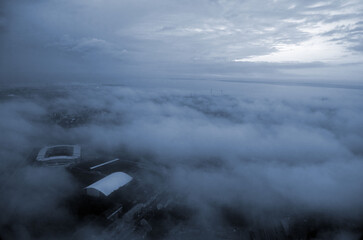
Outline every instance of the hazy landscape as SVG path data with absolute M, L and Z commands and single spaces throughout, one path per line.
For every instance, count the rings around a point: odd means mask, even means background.
M 362 230 L 363 209 L 361 201 L 363 190 L 359 183 L 363 181 L 362 145 L 363 141 L 362 91 L 349 89 L 256 85 L 245 85 L 237 94 L 227 88 L 223 92 L 200 89 L 192 91 L 143 89 L 132 89 L 121 86 L 80 86 L 57 88 L 40 88 L 6 89 L 1 92 L 1 147 L 2 231 L 19 238 L 32 237 L 35 223 L 46 228 L 39 236 L 46 239 L 55 233 L 46 230 L 48 224 L 65 224 L 64 229 L 55 236 L 61 239 L 71 236 L 82 239 L 106 237 L 108 233 L 96 226 L 83 224 L 66 228 L 70 221 L 76 224 L 77 220 L 61 202 L 76 189 L 75 180 L 63 169 L 30 167 L 26 160 L 32 148 L 59 143 L 66 144 L 80 144 L 90 154 L 100 151 L 107 155 L 122 150 L 137 158 L 144 158 L 167 177 L 168 194 L 182 196 L 187 206 L 193 209 L 193 216 L 183 224 L 187 230 L 174 229 L 175 233 L 168 238 L 218 238 L 218 230 L 234 239 L 232 228 L 268 228 L 285 221 L 290 225 L 290 232 L 304 236 L 315 230 L 315 237 L 332 238 L 346 235 L 359 237 Z M 56 112 L 63 116 L 56 121 L 53 116 Z M 72 124 L 66 124 L 66 118 L 75 119 Z M 302 228 L 301 233 L 292 227 Z
M 306 1 L 268 0 L 226 1 L 222 0 L 174 1 L 65 0 L 13 1 L 8 0 L 0 2 L 0 239 L 318 239 L 363 239 L 363 173 L 363 3 L 359 0 Z M 94 214 L 82 210 L 88 200 L 82 201 L 87 186 L 108 176 L 123 164 L 129 164 L 134 185 L 125 185 L 134 191 L 132 195 L 119 187 L 114 192 L 128 202 L 110 215 Z M 55 145 L 80 146 L 83 159 L 66 166 L 51 166 L 39 163 L 37 155 L 42 147 Z M 94 202 L 120 202 L 103 195 Z M 105 170 L 98 167 L 111 161 L 119 161 Z

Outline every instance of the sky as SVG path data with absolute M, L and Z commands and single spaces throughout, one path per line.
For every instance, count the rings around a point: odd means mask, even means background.
M 179 239 L 218 239 L 218 230 L 231 227 L 230 212 L 235 213 L 247 227 L 263 227 L 288 219 L 297 219 L 295 226 L 304 228 L 307 218 L 318 220 L 317 238 L 326 239 L 360 239 L 363 227 L 363 189 L 360 184 L 363 180 L 363 94 L 363 2 L 359 0 L 334 1 L 252 0 L 239 1 L 207 0 L 152 0 L 6 0 L 0 2 L 0 157 L 0 233 L 6 239 L 115 239 L 114 234 L 87 224 L 81 224 L 64 203 L 69 196 L 79 193 L 77 182 L 65 169 L 41 168 L 30 166 L 27 159 L 32 149 L 55 144 L 80 144 L 84 152 L 112 154 L 123 151 L 158 168 L 167 179 L 165 188 L 170 196 L 180 196 L 195 215 L 180 229 L 173 229 L 172 239 L 186 229 L 204 229 L 203 234 L 188 236 L 180 235 Z M 68 128 L 53 119 L 53 115 L 85 117 L 85 122 Z M 67 230 L 59 232 L 56 226 L 64 225 Z M 151 183 L 160 184 L 159 180 L 147 179 Z M 12 83 L 31 87 L 13 87 Z M 47 85 L 64 84 L 56 88 Z M 153 86 L 145 88 L 134 86 Z
M 162 79 L 169 81 L 186 79 L 190 80 L 217 79 L 280 81 L 329 81 L 349 83 L 362 83 L 363 55 L 362 35 L 363 27 L 363 4 L 361 0 L 335 1 L 288 1 L 284 0 L 232 1 L 215 0 L 181 1 L 109 0 L 105 1 L 95 0 L 47 0 L 32 1 L 18 0 L 1 2 L 0 21 L 0 73 L 2 83 L 31 82 L 86 82 L 90 81 L 126 83 L 135 82 L 152 83 Z

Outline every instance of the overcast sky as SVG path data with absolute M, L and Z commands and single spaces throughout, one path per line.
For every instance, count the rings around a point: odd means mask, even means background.
M 0 182 L 4 183 L 0 188 L 0 228 L 15 234 L 22 239 L 46 225 L 41 234 L 45 239 L 55 239 L 51 226 L 62 226 L 63 222 L 77 227 L 78 233 L 84 227 L 65 207 L 64 199 L 75 192 L 75 182 L 64 169 L 41 169 L 28 166 L 27 158 L 33 148 L 56 144 L 80 144 L 84 152 L 95 151 L 113 155 L 125 149 L 133 157 L 159 167 L 165 166 L 168 193 L 185 199 L 186 205 L 195 209 L 195 217 L 188 223 L 194 233 L 195 226 L 209 230 L 224 225 L 223 208 L 227 207 L 254 226 L 261 218 L 262 224 L 289 216 L 305 219 L 305 215 L 318 214 L 332 219 L 327 226 L 335 226 L 319 232 L 361 231 L 363 211 L 363 174 L 363 93 L 363 0 L 327 1 L 261 0 L 229 1 L 213 0 L 0 0 Z M 18 88 L 3 90 L 4 85 L 12 87 L 11 83 L 34 85 L 38 83 L 85 83 L 86 87 Z M 54 115 L 67 119 L 81 119 L 81 124 L 65 129 Z M 94 234 L 95 228 L 85 225 L 89 230 L 78 239 L 105 239 Z M 71 228 L 60 233 L 59 239 L 70 239 Z M 121 83 L 121 87 L 92 85 L 98 83 Z M 132 84 L 156 87 L 152 89 L 133 88 Z M 298 221 L 295 226 L 309 226 Z M 152 183 L 159 184 L 158 180 L 152 179 Z
M 363 2 L 359 0 L 331 1 L 251 0 L 240 1 L 206 0 L 195 1 L 157 0 L 150 1 L 142 0 L 47 0 L 31 1 L 20 0 L 1 3 L 0 20 L 1 74 L 2 82 L 31 81 L 81 81 L 93 80 L 107 82 L 115 81 L 165 79 L 191 79 L 292 80 L 362 82 L 363 68 Z

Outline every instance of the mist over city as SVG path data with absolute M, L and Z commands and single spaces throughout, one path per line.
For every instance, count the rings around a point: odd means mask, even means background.
M 363 47 L 363 4 L 359 1 L 218 1 L 126 1 L 42 0 L 34 2 L 20 0 L 0 2 L 0 239 L 280 239 L 363 239 Z

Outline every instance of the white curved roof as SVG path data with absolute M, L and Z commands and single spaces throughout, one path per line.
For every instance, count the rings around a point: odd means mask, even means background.
M 130 182 L 133 178 L 127 174 L 123 172 L 115 172 L 92 184 L 86 187 L 85 189 L 89 189 L 91 188 L 96 190 L 102 193 L 106 196 L 110 195 L 113 192 Z

